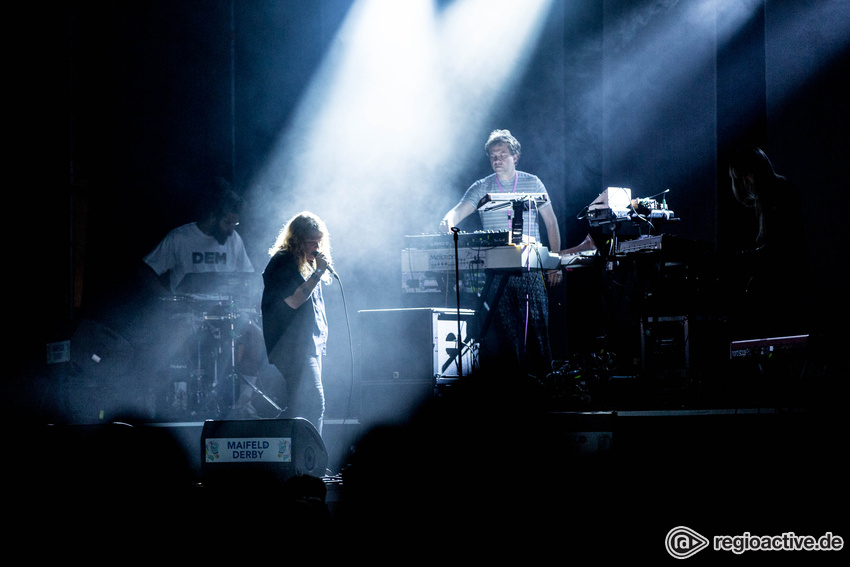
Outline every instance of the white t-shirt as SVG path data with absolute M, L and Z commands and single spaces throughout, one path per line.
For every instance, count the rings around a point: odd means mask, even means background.
M 479 202 L 487 193 L 542 193 L 548 195 L 546 188 L 537 176 L 517 170 L 515 180 L 505 185 L 500 184 L 495 173 L 473 183 L 466 191 L 462 199 L 477 208 Z M 483 231 L 510 230 L 513 208 L 508 207 L 503 209 L 493 210 L 478 210 Z M 532 237 L 536 240 L 540 241 L 540 233 L 537 208 L 523 211 L 523 234 Z M 551 203 L 547 200 L 540 208 L 551 206 Z
M 206 234 L 193 222 L 178 227 L 169 232 L 166 237 L 143 259 L 159 276 L 170 270 L 170 288 L 173 293 L 187 274 L 194 273 L 225 272 L 254 272 L 240 235 L 235 231 L 222 245 L 213 237 Z

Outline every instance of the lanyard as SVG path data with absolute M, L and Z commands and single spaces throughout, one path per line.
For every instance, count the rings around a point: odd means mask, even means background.
M 517 183 L 518 177 L 518 173 L 515 172 L 514 181 L 513 191 L 515 194 L 516 190 Z M 504 189 L 501 184 L 499 179 L 496 175 L 496 179 L 498 186 L 499 184 L 500 192 L 505 193 Z

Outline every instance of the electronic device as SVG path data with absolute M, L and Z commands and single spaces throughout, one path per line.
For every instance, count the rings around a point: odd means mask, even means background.
M 619 219 L 629 219 L 632 208 L 631 189 L 619 187 L 608 187 L 588 206 L 587 217 L 592 227 L 613 222 Z

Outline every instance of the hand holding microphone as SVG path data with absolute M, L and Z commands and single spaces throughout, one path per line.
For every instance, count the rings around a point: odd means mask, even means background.
M 323 254 L 318 251 L 313 251 L 312 254 L 316 260 L 316 265 L 318 270 L 322 270 L 326 269 L 335 277 L 339 280 L 339 277 L 333 268 L 328 262 L 324 254 Z

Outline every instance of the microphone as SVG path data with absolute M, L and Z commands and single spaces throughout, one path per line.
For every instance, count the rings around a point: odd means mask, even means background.
M 326 268 L 332 275 L 338 279 L 340 279 L 338 275 L 330 264 L 329 263 L 326 267 Z M 315 257 L 317 257 L 319 253 L 318 251 L 313 251 L 312 254 Z

